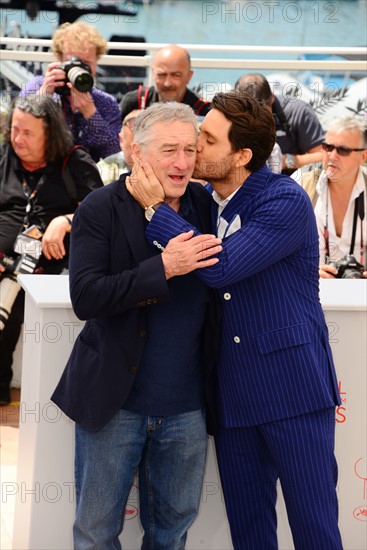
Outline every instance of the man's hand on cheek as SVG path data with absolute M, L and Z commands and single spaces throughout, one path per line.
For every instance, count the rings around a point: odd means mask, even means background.
M 126 178 L 126 186 L 128 191 L 143 208 L 146 208 L 150 206 L 164 201 L 165 197 L 164 189 L 156 177 L 150 164 L 146 163 L 142 166 L 138 163 L 136 157 L 132 156 L 134 163 L 131 175 Z

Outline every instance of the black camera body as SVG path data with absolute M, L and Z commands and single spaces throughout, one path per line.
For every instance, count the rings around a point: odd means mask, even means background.
M 343 257 L 343 258 L 336 262 L 328 262 L 328 264 L 336 268 L 338 272 L 335 276 L 335 278 L 348 279 L 359 279 L 363 277 L 363 273 L 365 270 L 364 266 L 357 261 L 353 255 L 347 255 Z
M 8 256 L 0 252 L 0 263 L 9 273 L 17 275 L 20 274 L 32 274 L 36 267 L 38 260 L 32 256 L 26 253 L 21 254 L 15 258 Z
M 91 74 L 90 66 L 77 57 L 73 57 L 61 64 L 58 68 L 63 70 L 66 76 L 64 85 L 56 88 L 55 91 L 60 95 L 65 96 L 70 95 L 70 88 L 66 85 L 69 81 L 78 91 L 86 93 L 90 92 L 94 84 L 94 80 Z

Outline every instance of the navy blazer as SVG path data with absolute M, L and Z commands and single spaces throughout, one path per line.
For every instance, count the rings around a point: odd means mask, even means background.
M 288 177 L 271 173 L 265 166 L 249 177 L 220 214 L 230 223 L 237 214 L 241 218 L 241 228 L 224 241 L 219 264 L 195 272 L 210 286 L 219 289 L 222 306 L 222 329 L 218 366 L 219 421 L 226 427 L 250 426 L 306 413 L 339 404 L 340 400 L 326 323 L 319 299 L 319 247 L 315 217 L 310 200 L 302 188 Z M 148 240 L 164 246 L 173 236 L 193 228 L 167 205 L 162 205 L 147 227 Z M 213 202 L 213 228 L 217 218 L 217 205 Z
M 144 211 L 128 192 L 124 184 L 126 173 L 117 181 L 91 194 L 82 202 L 74 216 L 69 267 L 71 300 L 75 313 L 79 318 L 87 321 L 76 341 L 69 360 L 51 399 L 60 407 L 65 414 L 88 430 L 96 431 L 105 425 L 123 405 L 133 385 L 144 347 L 146 335 L 147 308 L 171 299 L 160 254 L 152 256 L 151 247 L 145 239 L 145 224 Z M 211 378 L 217 349 L 215 343 L 219 341 L 219 315 L 217 305 L 211 300 L 206 322 L 204 338 L 205 360 L 204 380 L 211 427 L 214 421 L 213 384 Z M 203 227 L 207 232 L 210 228 L 210 196 L 200 184 L 190 183 L 188 188 L 192 200 L 196 207 Z

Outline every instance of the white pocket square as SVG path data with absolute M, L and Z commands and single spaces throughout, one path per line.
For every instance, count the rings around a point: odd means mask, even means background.
M 221 215 L 218 219 L 217 236 L 222 239 L 228 237 L 237 231 L 241 228 L 241 220 L 238 214 L 228 223 Z

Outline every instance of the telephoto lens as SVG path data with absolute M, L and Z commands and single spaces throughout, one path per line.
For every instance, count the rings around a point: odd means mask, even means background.
M 6 274 L 0 282 L 0 331 L 4 330 L 7 321 L 10 315 L 11 310 L 15 300 L 21 287 L 17 280 L 16 276 L 11 274 Z
M 93 88 L 94 80 L 90 73 L 84 69 L 80 67 L 73 67 L 68 71 L 67 75 L 69 80 L 78 91 L 83 92 L 88 92 Z

